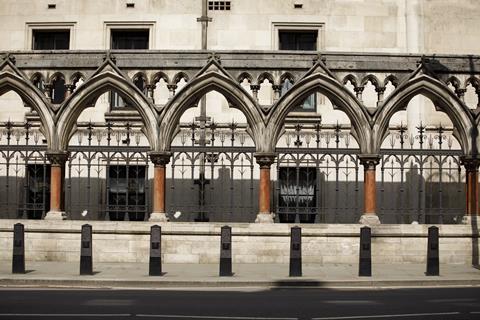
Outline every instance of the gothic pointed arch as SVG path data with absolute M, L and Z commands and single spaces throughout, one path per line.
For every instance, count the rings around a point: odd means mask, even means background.
M 160 127 L 160 150 L 164 151 L 168 151 L 178 123 L 181 117 L 186 110 L 195 106 L 201 97 L 211 91 L 216 91 L 223 95 L 232 107 L 240 110 L 245 116 L 250 127 L 257 149 L 259 148 L 257 141 L 263 132 L 264 123 L 258 105 L 254 100 L 237 81 L 226 72 L 215 59 L 211 59 L 203 69 L 180 90 L 165 106 L 162 116 Z
M 9 91 L 13 91 L 19 95 L 24 102 L 38 113 L 41 121 L 49 149 L 56 149 L 58 141 L 55 132 L 55 124 L 53 112 L 49 107 L 49 103 L 46 98 L 39 89 L 34 86 L 25 75 L 20 72 L 8 57 L 0 65 L 0 96 Z
M 139 113 L 143 121 L 145 134 L 149 141 L 150 146 L 154 151 L 158 146 L 158 134 L 157 117 L 154 108 L 143 94 L 114 64 L 109 58 L 107 61 L 77 90 L 63 103 L 58 113 L 58 126 L 59 144 L 61 148 L 66 148 L 73 133 L 76 121 L 82 111 L 98 98 L 102 94 L 111 90 L 116 91 L 124 97 Z
M 404 110 L 413 97 L 420 94 L 430 99 L 438 109 L 446 113 L 452 122 L 455 128 L 455 134 L 461 145 L 466 156 L 476 152 L 473 135 L 473 119 L 471 114 L 467 107 L 462 103 L 452 90 L 451 90 L 443 83 L 423 73 L 416 76 L 403 83 L 392 92 L 386 99 L 375 115 L 374 123 L 375 139 L 375 149 L 379 150 L 384 138 L 388 133 L 389 126 L 389 122 L 394 113 L 400 110 Z
M 302 103 L 304 99 L 315 92 L 319 92 L 327 97 L 333 104 L 336 108 L 346 113 L 350 120 L 352 125 L 352 133 L 358 141 L 361 152 L 367 154 L 371 153 L 371 132 L 368 113 L 351 92 L 342 85 L 326 67 L 324 63 L 320 61 L 299 81 L 284 95 L 279 100 L 273 107 L 273 112 L 269 115 L 267 127 L 269 134 L 269 150 L 273 151 L 277 142 L 281 135 L 285 119 L 290 111 L 296 106 Z

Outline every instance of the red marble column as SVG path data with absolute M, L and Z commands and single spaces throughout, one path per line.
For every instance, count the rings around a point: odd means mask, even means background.
M 256 160 L 260 167 L 259 195 L 259 212 L 257 216 L 256 222 L 273 222 L 273 217 L 271 213 L 271 209 L 270 205 L 271 201 L 271 188 L 270 171 L 276 155 L 269 153 L 259 153 L 255 154 Z
M 50 190 L 50 209 L 44 219 L 53 219 L 60 220 L 65 219 L 64 204 L 64 197 L 63 190 L 65 178 L 64 176 L 65 172 L 64 167 L 68 156 L 66 152 L 47 152 L 47 157 L 51 165 Z
M 171 154 L 169 153 L 162 153 L 152 152 L 149 157 L 154 164 L 153 191 L 153 200 L 152 198 L 153 205 L 152 212 L 150 216 L 149 221 L 157 221 L 164 222 L 168 221 L 165 211 L 165 193 L 166 171 L 166 166 L 170 160 Z
M 466 172 L 466 216 L 479 215 L 478 182 L 478 170 L 480 163 L 480 159 L 470 158 L 463 158 L 461 163 L 465 166 Z
M 379 157 L 375 155 L 369 155 L 367 156 L 360 156 L 360 161 L 364 168 L 364 213 L 360 221 L 361 223 L 368 224 L 379 224 L 380 222 L 376 213 L 376 167 L 379 162 Z

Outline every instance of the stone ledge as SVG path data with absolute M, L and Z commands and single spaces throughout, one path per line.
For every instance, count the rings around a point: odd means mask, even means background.
M 0 233 L 12 232 L 14 224 L 19 222 L 25 224 L 25 231 L 29 233 L 69 233 L 76 234 L 81 232 L 81 226 L 87 223 L 93 226 L 93 234 L 145 235 L 149 235 L 151 226 L 157 224 L 162 227 L 162 234 L 167 235 L 219 236 L 221 227 L 226 223 L 199 223 L 177 222 L 160 223 L 148 222 L 118 222 L 102 221 L 68 220 L 61 221 L 4 219 L 0 221 Z M 290 235 L 290 228 L 294 226 L 302 226 L 302 237 L 358 237 L 362 224 L 277 224 L 235 223 L 228 223 L 232 228 L 232 235 L 237 236 L 285 237 Z M 405 238 L 428 237 L 428 225 L 380 225 L 372 227 L 372 237 L 377 238 L 391 237 L 396 238 Z M 471 225 L 439 225 L 440 237 L 445 238 L 476 238 L 480 236 L 479 232 L 473 233 Z

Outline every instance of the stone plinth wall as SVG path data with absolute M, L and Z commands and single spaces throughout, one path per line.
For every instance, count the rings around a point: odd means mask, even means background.
M 13 225 L 18 222 L 25 224 L 26 259 L 38 261 L 79 261 L 80 251 L 80 232 L 82 223 L 90 223 L 93 228 L 93 259 L 97 262 L 148 262 L 149 250 L 149 231 L 152 223 L 144 222 L 61 221 L 29 220 L 0 220 L 0 260 L 11 260 L 12 250 Z M 162 257 L 164 263 L 219 263 L 221 223 L 160 223 L 162 230 Z M 294 225 L 278 224 L 230 224 L 232 231 L 233 263 L 288 263 L 289 255 L 290 227 Z M 302 225 L 303 255 L 303 262 L 321 264 L 344 263 L 358 263 L 360 224 L 319 224 L 317 225 Z M 428 225 L 381 225 L 372 228 L 372 258 L 374 263 L 425 263 Z M 478 256 L 478 228 L 474 233 L 471 225 L 440 225 L 440 263 L 463 264 L 472 264 L 472 256 Z

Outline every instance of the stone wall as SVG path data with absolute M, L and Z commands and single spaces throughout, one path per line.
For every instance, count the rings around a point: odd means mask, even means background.
M 93 262 L 148 262 L 149 248 L 149 232 L 151 223 L 135 222 L 71 221 L 45 221 L 21 220 L 26 229 L 26 261 L 79 261 L 81 225 L 88 222 L 93 226 Z M 208 223 L 162 223 L 162 257 L 164 263 L 218 263 L 219 259 L 220 224 Z M 232 228 L 233 263 L 288 263 L 289 256 L 290 224 L 231 224 Z M 359 230 L 362 225 L 350 224 L 319 224 L 317 225 L 302 225 L 303 253 L 303 262 L 318 264 L 358 264 Z M 374 263 L 425 263 L 428 225 L 381 225 L 372 228 L 372 258 Z M 472 264 L 472 256 L 478 257 L 478 228 L 474 233 L 471 225 L 440 225 L 440 262 L 451 264 Z M 0 260 L 11 260 L 13 227 L 19 220 L 0 220 Z

